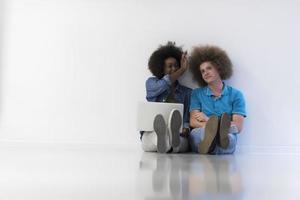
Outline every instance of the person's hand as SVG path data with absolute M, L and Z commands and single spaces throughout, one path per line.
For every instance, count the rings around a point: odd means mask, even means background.
M 185 72 L 188 68 L 188 64 L 187 51 L 186 51 L 182 54 L 181 61 L 181 66 L 180 66 Z
M 173 84 L 181 75 L 183 75 L 188 68 L 188 63 L 187 52 L 184 52 L 181 57 L 180 65 L 179 69 L 170 74 L 170 79 Z
M 197 121 L 202 122 L 207 122 L 209 118 L 203 113 L 201 112 L 196 113 L 194 114 Z

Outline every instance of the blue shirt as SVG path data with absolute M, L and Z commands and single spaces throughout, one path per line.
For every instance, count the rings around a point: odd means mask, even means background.
M 221 116 L 224 112 L 231 115 L 236 114 L 246 117 L 246 107 L 244 98 L 242 93 L 238 90 L 224 84 L 222 91 L 221 96 L 216 98 L 213 94 L 210 88 L 207 86 L 199 88 L 193 90 L 191 98 L 190 112 L 194 110 L 198 110 L 202 112 L 209 117 L 213 115 Z
M 171 91 L 171 81 L 169 75 L 165 75 L 163 78 L 159 79 L 156 77 L 151 77 L 147 79 L 146 84 L 146 97 L 147 101 L 154 102 L 165 102 L 167 98 Z M 183 118 L 183 128 L 188 128 L 189 126 L 189 113 L 190 99 L 192 90 L 190 88 L 183 86 L 177 82 L 177 85 L 176 85 L 174 97 L 178 103 L 180 103 L 184 105 Z

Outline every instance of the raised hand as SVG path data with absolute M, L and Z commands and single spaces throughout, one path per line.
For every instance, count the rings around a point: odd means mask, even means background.
M 187 51 L 186 51 L 182 54 L 181 61 L 181 67 L 185 72 L 188 68 L 188 64 Z

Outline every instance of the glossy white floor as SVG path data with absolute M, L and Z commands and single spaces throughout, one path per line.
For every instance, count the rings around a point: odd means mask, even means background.
M 138 147 L 126 147 L 110 148 L 97 145 L 63 144 L 56 145 L 50 144 L 29 144 L 25 145 L 17 144 L 0 144 L 0 200 L 23 199 L 68 199 L 72 200 L 83 199 L 143 199 L 147 200 L 154 199 L 258 199 L 300 199 L 300 154 L 264 153 L 238 153 L 234 155 L 220 156 L 202 156 L 194 154 L 169 154 L 143 153 Z

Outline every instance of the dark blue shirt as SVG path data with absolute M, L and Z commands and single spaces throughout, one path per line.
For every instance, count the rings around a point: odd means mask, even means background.
M 147 101 L 154 102 L 165 102 L 171 91 L 171 86 L 172 84 L 169 75 L 165 75 L 163 78 L 159 79 L 156 77 L 151 77 L 147 79 L 146 84 L 146 97 Z M 182 104 L 184 105 L 183 118 L 183 128 L 188 128 L 189 126 L 189 113 L 190 101 L 192 89 L 191 89 L 187 87 L 183 86 L 177 81 L 177 86 L 176 84 L 175 90 L 174 97 L 177 102 Z

